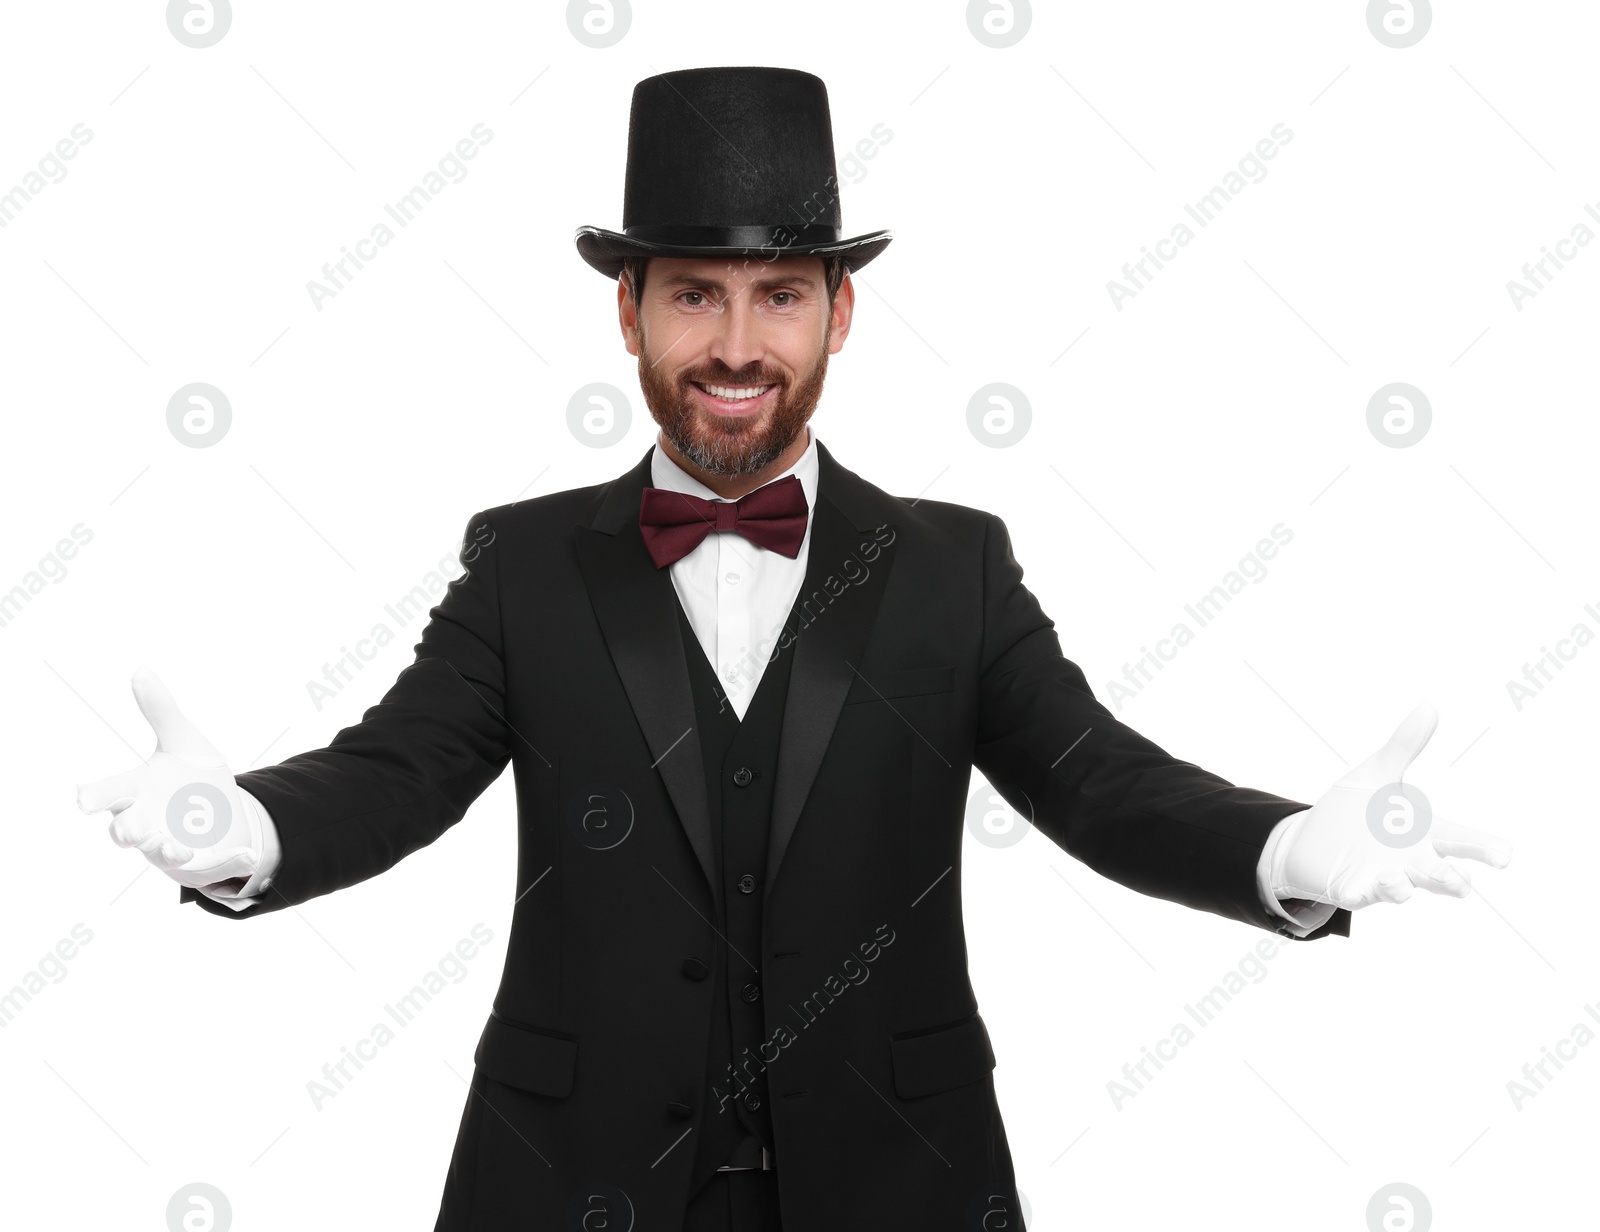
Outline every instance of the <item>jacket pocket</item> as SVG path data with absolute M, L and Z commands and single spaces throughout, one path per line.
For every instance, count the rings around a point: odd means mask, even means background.
M 985 1025 L 975 1012 L 970 1018 L 952 1024 L 894 1035 L 890 1040 L 896 1093 L 903 1098 L 914 1098 L 947 1090 L 983 1079 L 995 1066 L 995 1058 Z
M 563 1098 L 570 1094 L 575 1070 L 576 1038 L 565 1034 L 513 1023 L 492 1012 L 473 1057 L 479 1073 L 505 1085 L 542 1095 Z
M 954 685 L 955 669 L 952 665 L 878 669 L 870 674 L 856 674 L 845 699 L 845 704 L 875 701 L 952 691 Z

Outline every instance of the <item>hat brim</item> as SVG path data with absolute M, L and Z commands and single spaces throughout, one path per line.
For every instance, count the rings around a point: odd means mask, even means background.
M 780 250 L 739 246 L 672 245 L 638 240 L 621 233 L 593 226 L 578 227 L 575 240 L 579 255 L 593 268 L 610 278 L 618 278 L 622 272 L 624 258 L 631 256 L 763 256 L 769 258 L 797 256 L 826 256 L 841 252 L 845 257 L 847 269 L 851 272 L 858 270 L 882 252 L 892 240 L 892 231 L 882 230 L 839 241 L 785 246 Z

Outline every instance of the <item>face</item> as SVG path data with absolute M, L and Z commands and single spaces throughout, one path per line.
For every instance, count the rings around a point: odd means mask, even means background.
M 629 352 L 638 356 L 640 382 L 647 405 L 666 438 L 682 456 L 706 472 L 727 476 L 754 474 L 777 459 L 801 436 L 821 394 L 828 356 L 841 348 L 849 328 L 854 293 L 847 276 L 830 309 L 820 257 L 789 257 L 777 259 L 651 257 L 637 311 L 628 292 L 625 274 L 619 282 L 619 312 Z

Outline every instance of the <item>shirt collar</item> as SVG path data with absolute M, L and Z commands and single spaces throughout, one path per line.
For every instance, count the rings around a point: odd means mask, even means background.
M 725 500 L 673 461 L 660 446 L 660 432 L 651 457 L 652 486 L 717 501 Z M 767 482 L 774 482 L 791 474 L 799 478 L 806 500 L 808 509 L 815 509 L 818 468 L 817 438 L 807 423 L 808 444 L 804 452 L 791 468 Z

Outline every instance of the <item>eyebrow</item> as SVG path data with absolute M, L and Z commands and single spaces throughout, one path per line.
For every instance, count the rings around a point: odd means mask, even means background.
M 788 278 L 766 278 L 753 280 L 747 285 L 758 291 L 769 291 L 791 286 L 815 291 L 816 282 L 806 275 L 796 275 Z M 708 289 L 720 293 L 726 290 L 725 285 L 713 279 L 677 274 L 662 277 L 658 282 L 669 287 L 694 287 Z

